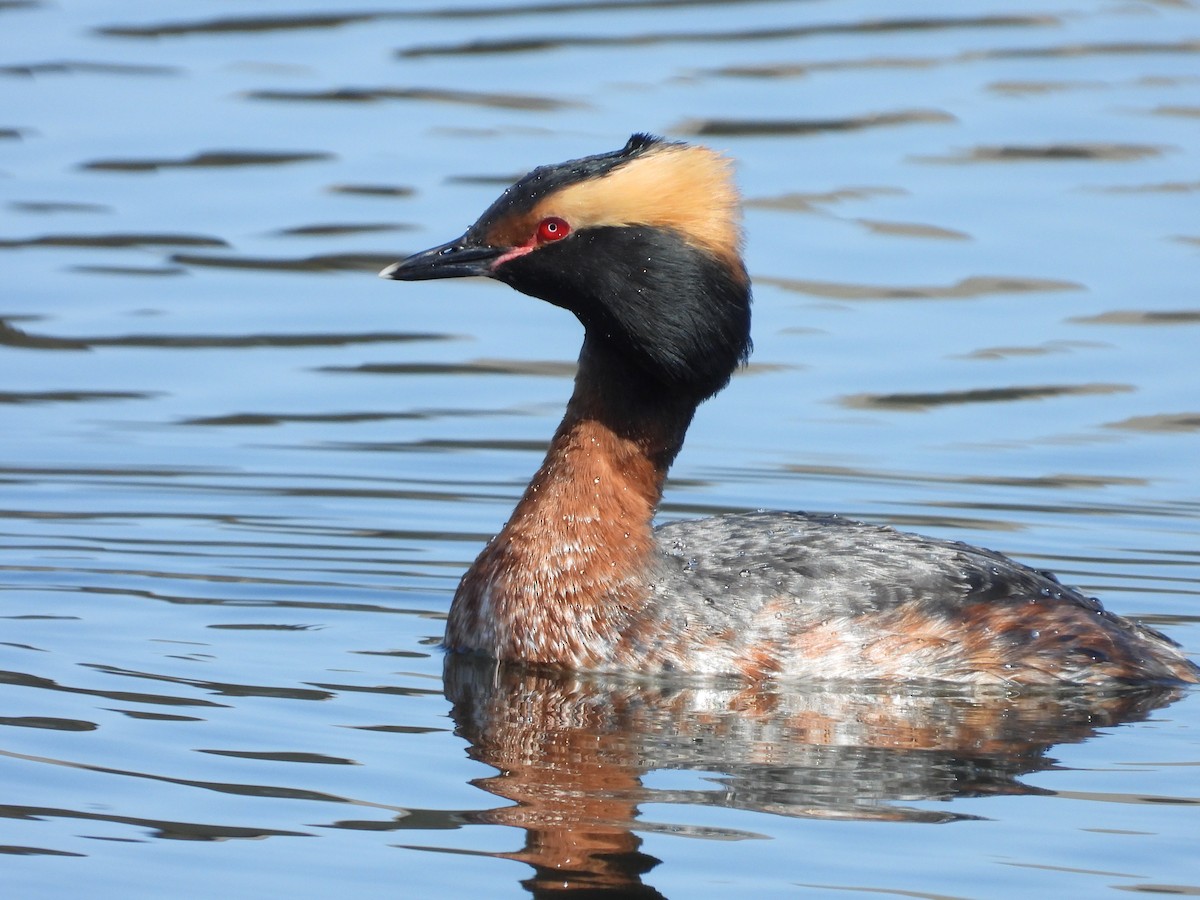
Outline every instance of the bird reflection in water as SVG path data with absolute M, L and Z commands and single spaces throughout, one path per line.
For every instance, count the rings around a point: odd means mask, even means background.
M 646 803 L 713 806 L 791 816 L 840 819 L 942 823 L 974 817 L 928 803 L 966 797 L 1046 793 L 1019 780 L 1055 764 L 1047 754 L 1054 744 L 1080 742 L 1106 727 L 1139 720 L 1180 696 L 1178 688 L 1153 687 L 1109 693 L 1044 691 L 1008 694 L 931 686 L 820 685 L 773 689 L 768 686 L 667 684 L 533 670 L 450 653 L 445 662 L 445 685 L 457 733 L 469 742 L 469 757 L 499 770 L 474 785 L 513 804 L 467 814 L 471 823 L 520 827 L 527 833 L 523 849 L 496 855 L 529 864 L 535 875 L 521 882 L 534 897 L 606 895 L 650 898 L 663 896 L 641 879 L 660 861 L 640 851 L 640 832 L 687 830 L 639 820 L 639 807 Z M 646 786 L 643 777 L 657 770 L 701 771 L 714 785 L 712 790 L 661 790 Z M 752 835 L 712 831 L 702 833 L 726 838 Z

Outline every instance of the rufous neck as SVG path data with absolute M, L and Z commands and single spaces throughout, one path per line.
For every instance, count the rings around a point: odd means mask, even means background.
M 679 450 L 695 409 L 694 404 L 676 401 L 646 386 L 585 344 L 579 363 L 574 392 L 542 464 L 517 507 L 507 529 L 514 527 L 522 518 L 535 517 L 538 527 L 551 533 L 568 527 L 577 538 L 581 532 L 594 532 L 598 540 L 610 530 L 649 532 L 652 518 L 660 499 L 668 470 Z
M 459 586 L 447 625 L 446 646 L 485 652 L 494 658 L 589 668 L 608 656 L 647 593 L 647 574 L 655 549 L 652 522 L 668 469 L 681 444 L 695 404 L 674 402 L 632 381 L 585 347 L 572 399 L 543 461 L 506 525 L 480 555 Z

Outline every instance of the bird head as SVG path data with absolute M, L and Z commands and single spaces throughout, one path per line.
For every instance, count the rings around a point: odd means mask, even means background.
M 740 203 L 727 159 L 708 149 L 636 133 L 620 150 L 535 169 L 506 190 L 461 237 L 412 256 L 383 270 L 382 277 L 408 281 L 480 275 L 502 281 L 519 291 L 572 311 L 585 326 L 585 346 L 628 369 L 628 375 L 651 381 L 649 387 L 689 392 L 698 402 L 721 389 L 750 352 L 750 284 L 741 256 Z

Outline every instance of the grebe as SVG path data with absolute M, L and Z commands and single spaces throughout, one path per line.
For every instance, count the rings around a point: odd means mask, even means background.
M 500 661 L 639 675 L 739 676 L 754 682 L 826 679 L 948 681 L 966 684 L 1085 685 L 1200 681 L 1200 670 L 1164 635 L 1104 610 L 1098 602 L 996 552 L 830 516 L 780 512 L 736 514 L 652 526 L 665 478 L 698 405 L 722 389 L 750 352 L 750 283 L 741 255 L 740 201 L 726 158 L 708 149 L 636 133 L 621 150 L 535 169 L 504 192 L 461 237 L 393 264 L 381 276 L 408 281 L 467 276 L 486 276 L 574 313 L 585 328 L 573 393 L 543 462 L 507 522 L 463 576 L 452 602 L 443 643 L 449 651 L 481 653 Z

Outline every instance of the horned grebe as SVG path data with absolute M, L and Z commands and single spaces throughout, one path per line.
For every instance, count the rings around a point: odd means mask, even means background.
M 585 330 L 572 397 L 543 462 L 508 521 L 464 575 L 450 607 L 444 646 L 507 661 L 574 669 L 655 675 L 736 676 L 755 681 L 915 679 L 977 684 L 1088 684 L 1200 681 L 1200 670 L 1163 634 L 1103 610 L 1099 603 L 995 552 L 830 516 L 783 512 L 735 514 L 652 527 L 664 480 L 698 405 L 723 388 L 750 352 L 750 282 L 741 257 L 740 202 L 725 158 L 708 149 L 637 134 L 621 150 L 535 169 L 504 192 L 461 237 L 394 264 L 380 275 L 406 281 L 477 275 L 489 277 L 575 313 Z

